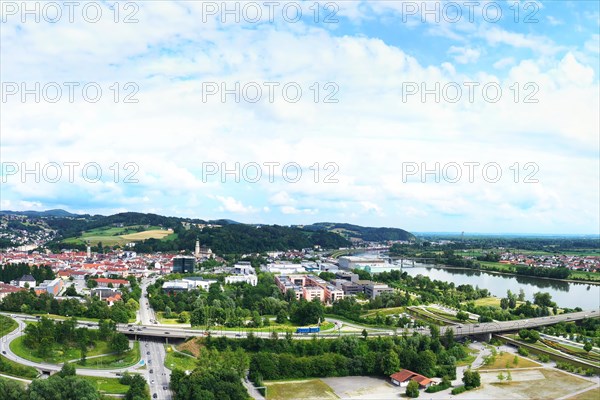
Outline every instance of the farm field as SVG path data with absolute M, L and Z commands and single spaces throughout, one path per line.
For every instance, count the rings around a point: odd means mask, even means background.
M 63 243 L 78 244 L 85 244 L 89 241 L 93 246 L 100 242 L 104 245 L 114 246 L 115 245 L 122 245 L 129 242 L 136 241 L 140 241 L 152 238 L 162 240 L 162 239 L 169 240 L 173 238 L 174 234 L 172 229 L 162 229 L 157 226 L 144 226 L 136 225 L 124 227 L 102 227 L 83 232 L 81 236 L 63 239 Z

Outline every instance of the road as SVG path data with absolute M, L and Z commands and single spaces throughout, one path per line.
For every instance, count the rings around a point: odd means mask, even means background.
M 13 361 L 45 371 L 59 371 L 62 367 L 62 365 L 56 364 L 34 362 L 17 356 L 10 348 L 10 344 L 13 340 L 22 335 L 25 328 L 25 319 L 32 317 L 24 318 L 18 315 L 14 315 L 12 318 L 16 320 L 18 324 L 18 328 L 3 337 L 0 341 L 0 350 L 4 356 Z M 79 375 L 114 378 L 117 377 L 116 373 L 131 372 L 138 372 L 139 365 L 135 365 L 130 367 L 110 370 L 100 369 L 76 368 L 76 373 Z M 79 323 L 80 326 L 87 326 L 87 323 Z
M 584 311 L 545 317 L 531 318 L 523 320 L 505 321 L 492 322 L 488 323 L 465 324 L 445 327 L 447 326 L 440 327 L 440 332 L 442 336 L 447 329 L 452 329 L 456 336 L 479 335 L 489 333 L 499 333 L 513 331 L 517 331 L 521 329 L 529 329 L 537 327 L 555 324 L 561 322 L 570 322 L 587 318 L 599 318 L 600 314 L 598 310 L 592 310 L 588 311 Z
M 161 339 L 156 339 L 142 339 L 140 343 L 142 354 L 142 358 L 147 365 L 146 369 L 144 373 L 150 387 L 150 391 L 152 398 L 156 393 L 156 398 L 162 400 L 168 400 L 172 399 L 172 394 L 169 388 L 171 370 L 166 367 L 164 362 L 166 355 L 164 344 Z

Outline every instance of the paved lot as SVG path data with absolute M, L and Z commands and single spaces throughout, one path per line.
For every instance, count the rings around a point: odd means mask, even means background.
M 369 377 L 356 376 L 352 377 L 323 378 L 322 381 L 331 387 L 337 396 L 343 399 L 387 400 L 391 399 L 400 398 L 400 394 L 404 392 L 405 388 L 400 388 L 391 384 L 384 379 Z

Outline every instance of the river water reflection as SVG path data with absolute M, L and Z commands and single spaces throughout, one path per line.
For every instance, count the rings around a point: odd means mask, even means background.
M 600 309 L 600 286 L 581 283 L 575 283 L 521 276 L 492 274 L 487 272 L 468 269 L 436 268 L 424 266 L 419 266 L 411 268 L 404 268 L 408 275 L 414 276 L 421 274 L 433 280 L 439 280 L 456 283 L 454 285 L 468 284 L 488 289 L 493 296 L 505 297 L 508 289 L 516 294 L 523 288 L 527 299 L 533 301 L 533 294 L 540 291 L 548 292 L 559 307 L 566 307 L 571 308 L 580 307 L 585 310 Z

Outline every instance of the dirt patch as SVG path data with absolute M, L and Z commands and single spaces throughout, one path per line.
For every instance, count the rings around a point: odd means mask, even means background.
M 485 383 L 492 381 L 497 373 L 481 373 L 482 379 L 483 387 L 477 390 L 466 392 L 456 397 L 462 399 L 471 399 L 475 400 L 488 399 L 529 399 L 552 400 L 566 396 L 574 392 L 585 389 L 594 385 L 594 383 L 584 379 L 567 374 L 559 370 L 540 368 L 541 369 L 521 370 L 511 370 L 512 381 L 507 381 L 501 382 L 497 380 L 493 383 Z
M 596 387 L 596 388 L 587 391 L 572 397 L 569 397 L 568 400 L 596 400 L 600 399 L 600 387 Z
M 349 377 L 324 378 L 323 381 L 332 388 L 336 395 L 343 399 L 391 399 L 399 397 L 402 392 L 403 394 L 406 389 L 393 385 L 383 378 L 379 378 L 359 376 Z
M 186 350 L 188 351 L 196 357 L 198 357 L 200 353 L 200 350 L 203 346 L 199 344 L 198 340 L 194 339 L 190 340 L 188 340 L 188 341 L 177 346 L 177 350 L 182 351 Z

